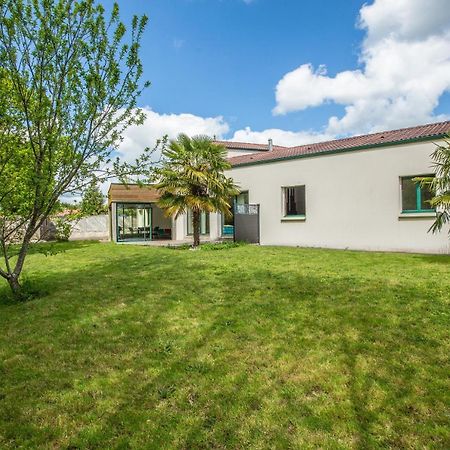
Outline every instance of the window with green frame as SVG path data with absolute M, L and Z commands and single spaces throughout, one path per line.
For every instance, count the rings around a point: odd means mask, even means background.
M 419 176 L 403 177 L 401 179 L 402 203 L 402 213 L 420 213 L 433 212 L 435 211 L 429 203 L 433 197 L 433 193 L 426 187 L 422 187 L 419 182 L 415 181 L 415 178 L 425 176 L 429 177 L 431 175 L 417 175 Z
M 202 212 L 200 216 L 200 234 L 205 235 L 209 234 L 210 231 L 209 226 L 209 213 Z M 193 218 L 192 211 L 189 209 L 187 212 L 187 234 L 192 236 L 193 232 Z
M 283 187 L 284 199 L 284 208 L 283 215 L 286 217 L 304 217 L 306 213 L 305 185 L 298 186 Z

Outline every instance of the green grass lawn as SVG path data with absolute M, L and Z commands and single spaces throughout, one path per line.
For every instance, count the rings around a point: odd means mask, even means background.
M 0 283 L 0 444 L 0 448 L 131 448 L 135 449 L 196 448 L 327 448 L 450 448 L 449 391 L 450 257 L 244 246 L 214 250 L 194 251 L 94 243 L 60 244 L 65 251 L 54 256 L 30 255 L 25 270 L 26 282 L 42 293 L 40 298 L 17 304 L 7 300 L 7 286 Z

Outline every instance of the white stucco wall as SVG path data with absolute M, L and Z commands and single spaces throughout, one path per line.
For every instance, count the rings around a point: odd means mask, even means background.
M 401 205 L 400 177 L 432 173 L 430 155 L 436 146 L 431 142 L 400 145 L 336 154 L 289 160 L 273 163 L 234 168 L 229 173 L 242 190 L 248 190 L 250 203 L 260 204 L 260 228 L 262 245 L 291 245 L 347 249 L 449 253 L 450 247 L 447 229 L 436 235 L 427 232 L 433 221 L 433 217 L 400 217 Z M 306 221 L 282 221 L 282 186 L 306 185 Z
M 117 209 L 117 205 L 114 201 L 110 206 L 109 212 L 110 230 L 110 238 L 113 242 L 117 242 L 117 226 L 116 219 Z
M 220 239 L 222 234 L 222 222 L 221 215 L 217 213 L 211 213 L 210 216 L 210 231 L 209 236 L 210 240 L 214 241 Z
M 179 216 L 175 219 L 174 217 L 173 222 L 173 224 L 172 239 L 181 241 L 181 240 L 185 239 L 186 233 L 187 233 L 186 218 L 187 218 L 186 214 L 184 214 Z

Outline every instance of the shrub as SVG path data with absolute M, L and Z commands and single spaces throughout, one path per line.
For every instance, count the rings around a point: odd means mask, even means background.
M 72 231 L 73 225 L 73 224 L 72 220 L 71 220 L 66 217 L 59 217 L 54 220 L 55 230 L 55 238 L 57 241 L 64 242 L 68 241 Z

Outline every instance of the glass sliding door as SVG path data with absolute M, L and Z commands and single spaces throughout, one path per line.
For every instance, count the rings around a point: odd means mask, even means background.
M 117 241 L 121 242 L 128 241 L 146 241 L 152 239 L 152 209 L 150 204 L 124 203 L 118 203 L 116 211 L 117 229 Z
M 200 217 L 200 233 L 201 235 L 205 235 L 209 234 L 210 231 L 209 226 L 209 213 L 201 212 Z M 187 212 L 187 234 L 189 235 L 193 235 L 193 219 L 192 210 L 189 209 Z

